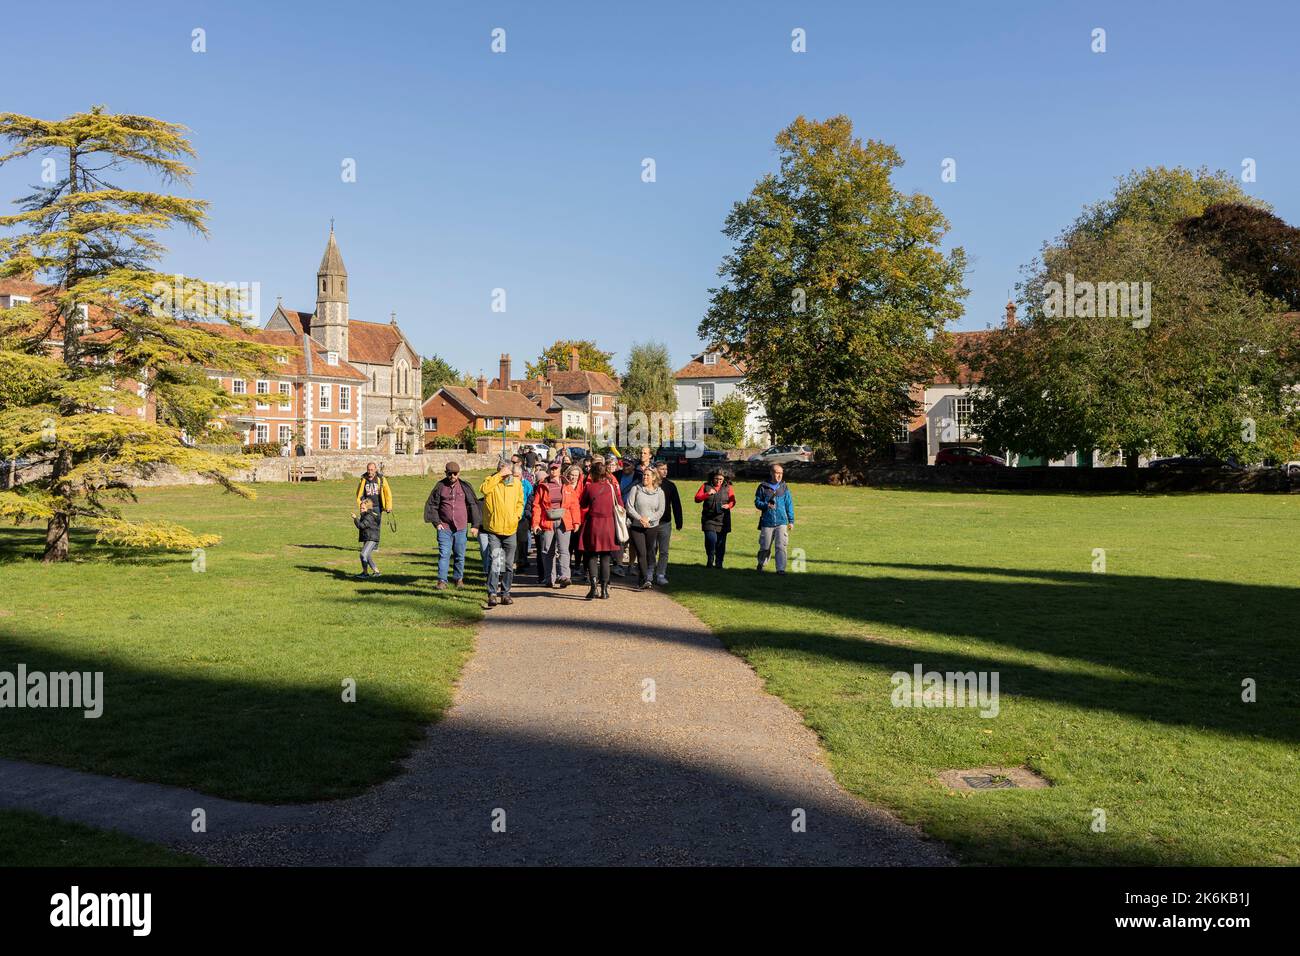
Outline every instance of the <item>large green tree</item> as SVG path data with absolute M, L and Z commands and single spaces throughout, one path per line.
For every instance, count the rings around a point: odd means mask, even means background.
M 1073 450 L 1123 451 L 1132 468 L 1140 455 L 1205 454 L 1250 461 L 1289 456 L 1295 444 L 1296 325 L 1284 315 L 1285 305 L 1231 276 L 1207 249 L 1184 238 L 1178 224 L 1236 188 L 1225 175 L 1158 169 L 1123 177 L 1114 197 L 1090 207 L 1028 269 L 1020 289 L 1021 323 L 985 334 L 966 356 L 983 377 L 976 393 L 975 418 L 986 447 L 1058 458 Z
M 657 413 L 674 413 L 677 407 L 675 380 L 668 349 L 664 344 L 655 342 L 633 344 L 629 352 L 626 371 L 621 381 L 620 404 L 625 405 L 628 412 Z
M 612 377 L 618 377 L 612 362 L 613 353 L 600 350 L 593 340 L 558 340 L 544 350 L 535 362 L 526 363 L 526 377 L 531 378 L 545 376 L 548 364 L 553 361 L 561 372 L 569 368 L 571 349 L 576 346 L 579 351 L 579 366 L 582 370 L 602 372 Z
M 223 286 L 152 270 L 164 251 L 153 233 L 177 224 L 205 234 L 206 201 L 114 185 L 106 177 L 124 168 L 185 184 L 191 171 L 184 160 L 195 155 L 181 126 L 145 116 L 110 113 L 98 107 L 60 120 L 44 120 L 11 113 L 0 114 L 0 136 L 11 144 L 0 164 L 41 154 L 57 172 L 50 182 L 18 201 L 19 213 L 0 217 L 0 227 L 14 233 L 0 238 L 0 277 L 38 280 L 32 303 L 9 311 L 0 325 L 0 371 L 21 373 L 21 386 L 0 391 L 0 457 L 33 459 L 48 466 L 49 474 L 0 495 L 0 516 L 46 523 L 45 561 L 60 561 L 68 555 L 70 529 L 76 524 L 96 530 L 100 539 L 120 545 L 190 549 L 217 540 L 170 523 L 127 519 L 114 502 L 131 496 L 131 482 L 166 466 L 211 477 L 232 490 L 248 494 L 229 480 L 240 459 L 211 454 L 196 447 L 209 425 L 244 404 L 207 379 L 203 369 L 247 371 L 264 366 L 274 351 L 218 331 L 244 320 L 243 303 Z M 196 316 L 218 322 L 218 330 L 182 320 Z M 155 420 L 135 413 L 156 399 Z
M 460 384 L 464 377 L 461 372 L 440 356 L 436 354 L 423 359 L 421 373 L 422 397 L 425 401 L 443 386 Z
M 944 325 L 962 315 L 964 252 L 958 247 L 945 254 L 939 247 L 950 226 L 932 200 L 923 194 L 902 195 L 891 183 L 891 174 L 903 163 L 892 145 L 855 138 L 849 118 L 840 115 L 820 123 L 801 116 L 776 137 L 779 170 L 761 178 L 748 197 L 734 205 L 723 230 L 735 245 L 718 270 L 725 283 L 711 291 L 711 304 L 698 330 L 711 347 L 747 364 L 747 385 L 764 406 L 775 433 L 830 446 L 843 466 L 853 468 L 864 458 L 889 447 L 898 424 L 915 413 L 909 386 L 945 360 Z

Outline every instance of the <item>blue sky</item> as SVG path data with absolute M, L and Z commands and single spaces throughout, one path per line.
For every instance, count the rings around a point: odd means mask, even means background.
M 41 21 L 42 43 L 9 42 L 1 109 L 54 118 L 100 103 L 187 124 L 199 154 L 190 192 L 212 202 L 208 240 L 172 232 L 165 266 L 214 280 L 261 283 L 263 320 L 280 294 L 289 308 L 313 309 L 313 282 L 332 216 L 348 269 L 353 318 L 383 321 L 393 310 L 417 348 L 472 372 L 494 369 L 500 351 L 511 351 L 517 368 L 557 337 L 594 338 L 622 363 L 631 342 L 659 339 L 684 364 L 727 245 L 720 231 L 726 213 L 774 163 L 773 136 L 796 116 L 850 115 L 860 136 L 892 142 L 906 159 L 895 185 L 933 195 L 971 259 L 964 329 L 997 321 L 1022 264 L 1125 171 L 1153 164 L 1207 166 L 1239 174 L 1243 157 L 1256 159 L 1258 180 L 1244 188 L 1300 224 L 1297 4 L 1180 2 L 598 3 L 72 2 Z M 0 167 L 0 198 L 6 206 L 40 176 L 36 159 Z M 505 28 L 507 53 L 490 52 L 490 32 Z M 944 158 L 957 160 L 957 182 L 939 180 Z M 206 30 L 207 53 L 191 52 L 192 29 Z M 657 182 L 640 181 L 644 157 L 656 159 Z M 507 313 L 491 312 L 491 293 L 506 288 Z M 807 53 L 790 52 L 795 27 L 807 32 Z M 1106 29 L 1107 52 L 1090 51 L 1095 27 Z M 342 182 L 343 159 L 356 159 L 357 182 Z

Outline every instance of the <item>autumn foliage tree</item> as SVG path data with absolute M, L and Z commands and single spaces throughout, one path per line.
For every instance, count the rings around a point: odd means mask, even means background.
M 144 116 L 110 113 L 98 107 L 60 120 L 46 120 L 10 113 L 0 114 L 0 136 L 11 145 L 0 164 L 42 155 L 59 174 L 17 202 L 19 211 L 0 220 L 0 276 L 38 281 L 32 302 L 4 312 L 0 328 L 0 430 L 0 457 L 45 463 L 49 474 L 0 494 L 0 515 L 19 521 L 45 522 L 45 561 L 66 559 L 73 526 L 95 529 L 99 538 L 117 545 L 190 549 L 215 543 L 216 538 L 168 522 L 129 520 L 117 505 L 131 496 L 131 483 L 166 466 L 211 477 L 230 490 L 248 494 L 230 481 L 240 459 L 211 454 L 196 446 L 211 424 L 243 403 L 206 378 L 205 369 L 248 371 L 264 366 L 273 351 L 185 320 L 196 317 L 236 325 L 247 317 L 225 286 L 154 271 L 164 251 L 154 233 L 178 225 L 205 234 L 206 201 L 114 185 L 106 177 L 128 167 L 158 176 L 166 183 L 186 183 L 193 151 L 180 125 Z M 178 288 L 186 293 L 160 306 L 160 290 Z M 157 406 L 155 421 L 136 413 L 153 399 Z

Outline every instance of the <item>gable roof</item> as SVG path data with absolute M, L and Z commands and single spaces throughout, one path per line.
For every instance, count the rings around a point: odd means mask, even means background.
M 379 323 L 357 320 L 349 320 L 348 325 L 348 360 L 371 364 L 392 364 L 394 354 L 405 339 L 393 323 Z
M 381 323 L 350 319 L 348 323 L 348 361 L 379 365 L 391 365 L 396 351 L 401 344 L 406 343 L 412 354 L 416 354 L 394 323 Z M 288 309 L 280 305 L 278 309 L 295 333 L 311 335 L 314 313 Z
M 743 363 L 739 361 L 733 364 L 723 354 L 718 354 L 716 363 L 707 365 L 703 362 L 704 352 L 692 357 L 690 361 L 675 373 L 674 378 L 679 379 L 720 378 L 743 378 L 745 374 Z
M 618 380 L 602 372 L 584 370 L 572 371 L 563 370 L 554 373 L 549 377 L 554 393 L 562 395 L 581 395 L 590 393 L 615 395 L 619 393 L 620 387 Z
M 228 337 L 263 344 L 294 348 L 294 352 L 287 354 L 285 364 L 277 363 L 266 370 L 268 374 L 283 377 L 301 377 L 336 378 L 364 382 L 368 381 L 368 377 L 340 358 L 336 366 L 328 363 L 326 350 L 309 337 L 294 332 L 257 329 L 242 329 L 223 323 L 189 322 L 190 326 L 201 328 Z
M 517 391 L 487 388 L 487 400 L 480 399 L 475 390 L 467 387 L 449 385 L 441 388 L 433 394 L 442 394 L 471 414 L 481 417 L 530 418 L 542 418 L 545 414 L 544 409 Z

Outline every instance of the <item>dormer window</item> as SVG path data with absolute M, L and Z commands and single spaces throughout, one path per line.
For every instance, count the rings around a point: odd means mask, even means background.
M 707 352 L 703 356 L 703 364 L 707 366 L 710 365 L 716 365 L 718 361 L 718 357 L 717 353 Z
M 339 364 L 339 353 L 331 351 L 328 352 L 326 357 L 328 365 L 335 366 Z

